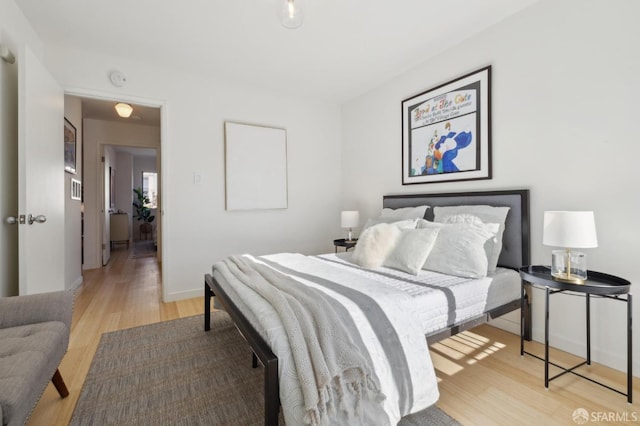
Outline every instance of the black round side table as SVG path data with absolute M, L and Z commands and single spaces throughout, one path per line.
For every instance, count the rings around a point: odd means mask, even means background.
M 625 396 L 628 402 L 632 404 L 632 296 L 629 292 L 632 284 L 623 278 L 595 271 L 587 271 L 587 279 L 583 284 L 567 283 L 554 280 L 549 267 L 540 265 L 523 266 L 519 271 L 522 281 L 522 297 L 524 297 L 524 286 L 528 285 L 545 289 L 545 358 L 541 358 L 524 350 L 524 335 L 521 328 L 521 355 L 527 354 L 543 360 L 545 364 L 545 388 L 549 388 L 549 382 L 554 379 L 565 374 L 570 373 L 588 380 Z M 591 365 L 590 310 L 590 300 L 591 296 L 611 299 L 626 302 L 627 306 L 627 393 L 625 393 L 573 371 L 584 364 Z M 586 360 L 572 367 L 566 368 L 549 361 L 549 296 L 560 292 L 584 294 L 586 299 Z M 561 369 L 561 373 L 549 378 L 549 363 Z
M 351 248 L 355 247 L 357 240 L 358 239 L 348 240 L 344 239 L 334 239 L 333 243 L 335 247 L 335 252 L 337 253 L 338 246 L 339 247 L 345 247 L 345 251 L 347 251 Z

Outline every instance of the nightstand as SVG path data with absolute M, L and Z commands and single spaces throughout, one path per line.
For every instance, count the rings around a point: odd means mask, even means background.
M 524 350 L 524 338 L 521 326 L 521 355 L 527 354 L 545 361 L 545 388 L 549 388 L 549 382 L 565 374 L 570 373 L 590 381 L 627 397 L 628 402 L 632 404 L 632 296 L 629 292 L 631 283 L 624 279 L 615 276 L 593 271 L 587 271 L 587 280 L 582 284 L 567 283 L 553 280 L 548 266 L 535 265 L 522 267 L 519 271 L 522 279 L 522 292 L 524 296 L 524 286 L 528 285 L 543 288 L 545 292 L 545 354 L 544 358 L 539 357 Z M 578 373 L 574 370 L 584 365 L 591 365 L 590 316 L 590 297 L 598 297 L 625 302 L 627 306 L 627 393 L 625 393 Z M 584 295 L 586 302 L 586 360 L 572 367 L 563 367 L 549 360 L 549 296 L 560 292 L 577 295 Z M 549 364 L 559 368 L 562 372 L 549 378 Z
M 333 243 L 335 247 L 335 251 L 337 254 L 338 247 L 345 247 L 345 251 L 347 251 L 351 248 L 355 247 L 356 243 L 357 243 L 357 239 L 350 240 L 342 239 L 334 239 Z

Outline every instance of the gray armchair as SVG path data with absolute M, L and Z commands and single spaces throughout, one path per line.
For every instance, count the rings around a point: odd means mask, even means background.
M 74 297 L 74 293 L 69 290 L 47 293 L 12 297 L 0 298 L 0 416 L 3 425 L 23 425 L 27 420 L 51 379 L 62 398 L 68 396 L 68 391 L 58 369 L 60 363 L 68 348 Z

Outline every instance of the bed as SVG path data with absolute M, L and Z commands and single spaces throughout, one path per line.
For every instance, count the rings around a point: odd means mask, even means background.
M 431 344 L 462 331 L 469 329 L 517 309 L 521 309 L 521 326 L 525 336 L 529 338 L 531 325 L 528 299 L 519 282 L 507 292 L 500 287 L 501 279 L 497 278 L 480 285 L 475 281 L 457 280 L 452 290 L 435 291 L 441 300 L 437 302 L 421 298 L 425 292 L 420 289 L 411 295 L 416 306 L 428 306 L 421 313 L 418 309 L 413 316 L 427 341 Z M 499 191 L 431 194 L 389 195 L 383 197 L 383 207 L 393 209 L 424 205 L 432 206 L 426 212 L 424 219 L 433 220 L 434 207 L 479 205 L 510 208 L 505 223 L 497 270 L 493 277 L 513 275 L 520 266 L 529 264 L 529 214 L 528 189 Z M 261 332 L 256 331 L 256 315 L 249 314 L 244 302 L 214 269 L 214 273 L 205 275 L 205 331 L 210 329 L 211 298 L 215 296 L 217 304 L 228 313 L 253 350 L 253 364 L 255 368 L 259 359 L 265 368 L 264 392 L 265 396 L 265 425 L 277 425 L 280 403 L 279 360 Z M 280 254 L 255 259 L 260 263 L 290 271 L 295 270 L 298 264 L 314 269 L 319 264 L 331 264 L 329 276 L 345 274 L 355 282 L 366 279 L 382 281 L 397 281 L 400 286 L 404 280 L 415 280 L 419 278 L 403 276 L 403 273 L 386 270 L 374 272 L 354 266 L 348 254 L 302 257 L 295 255 Z M 482 287 L 486 301 L 474 304 L 474 296 L 459 297 L 455 292 L 460 291 L 467 295 L 465 287 Z M 410 282 L 412 289 L 418 284 L 425 288 L 431 286 Z M 499 295 L 488 299 L 489 294 Z M 464 299 L 470 303 L 459 303 Z M 325 273 L 323 268 L 318 275 Z M 461 308 L 453 311 L 452 307 Z

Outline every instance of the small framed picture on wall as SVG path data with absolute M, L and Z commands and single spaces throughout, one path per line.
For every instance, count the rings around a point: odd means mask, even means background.
M 76 128 L 65 117 L 64 122 L 64 163 L 65 171 L 69 173 L 76 174 Z

